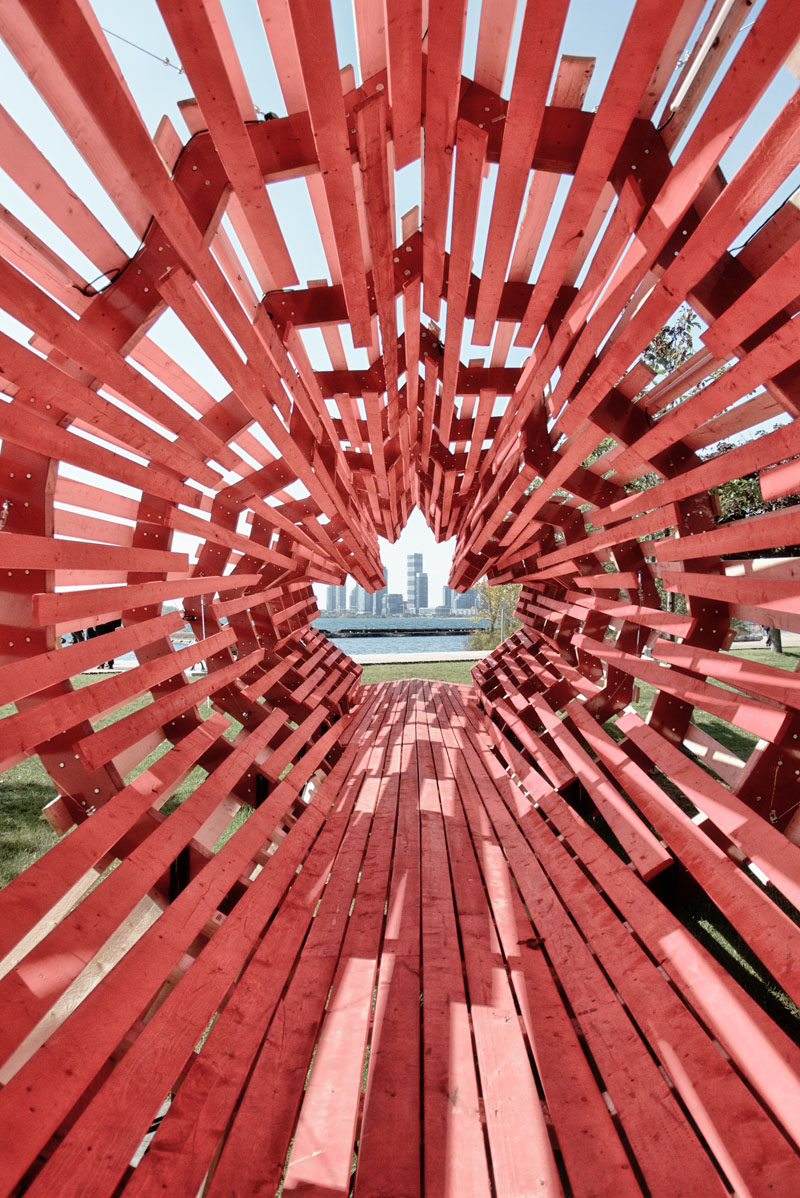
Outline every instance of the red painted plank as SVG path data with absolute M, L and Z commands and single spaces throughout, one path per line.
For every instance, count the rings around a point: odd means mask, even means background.
M 494 327 L 503 284 L 511 254 L 523 200 L 550 85 L 550 81 L 568 7 L 566 0 L 560 0 L 549 8 L 545 21 L 534 4 L 526 4 L 508 110 L 503 130 L 503 139 L 490 222 L 486 242 L 473 334 L 473 344 L 489 344 Z M 489 14 L 484 10 L 481 29 L 483 34 L 489 21 L 498 19 L 497 6 L 491 6 Z
M 780 1188 L 796 1169 L 796 1157 L 784 1138 L 702 1028 L 686 1010 L 665 978 L 657 971 L 619 919 L 598 894 L 553 835 L 545 837 L 538 826 L 534 842 L 545 868 L 611 977 L 621 997 L 654 1047 L 678 1095 L 683 1100 L 730 1184 L 769 1191 L 770 1186 Z M 753 1121 L 753 1135 L 743 1138 L 730 1132 L 744 1120 Z M 698 1142 L 694 1155 L 698 1165 L 707 1170 L 711 1166 L 704 1154 L 702 1164 L 696 1153 L 703 1150 Z M 709 1172 L 707 1186 L 716 1187 Z M 565 807 L 559 799 L 552 806 Z
M 488 133 L 460 119 L 457 124 L 456 159 L 453 204 L 453 220 L 447 294 L 447 313 L 439 427 L 440 440 L 447 447 L 450 442 L 459 363 L 471 269 Z
M 178 631 L 184 625 L 178 612 L 168 615 L 148 620 L 18 661 L 0 667 L 0 704 L 11 703 L 73 677 L 91 668 L 153 643 Z
M 501 1193 L 560 1192 L 561 1188 L 545 1122 L 517 1017 L 509 980 L 499 961 L 499 946 L 480 881 L 481 873 L 488 871 L 487 848 L 482 846 L 482 860 L 476 860 L 461 805 L 475 787 L 462 756 L 449 754 L 438 725 L 431 721 L 428 729 L 434 750 L 439 799 L 445 831 L 471 1011 L 471 1015 L 495 1185 Z M 526 1129 L 524 1138 L 516 1133 L 521 1124 Z
M 578 634 L 574 639 L 575 646 L 587 650 L 609 665 L 620 668 L 655 686 L 657 690 L 670 694 L 770 741 L 779 739 L 789 720 L 786 712 L 711 685 L 677 669 L 664 670 L 652 661 L 641 660 L 605 642 L 600 642 Z
M 146 707 L 76 742 L 79 756 L 89 770 L 97 769 L 127 748 L 134 746 L 151 732 L 158 731 L 171 720 L 181 717 L 191 708 L 198 707 L 207 697 L 245 675 L 261 661 L 265 651 L 260 649 L 253 653 L 239 658 L 226 667 L 211 670 L 208 675 L 185 686 L 178 685 L 178 689 L 149 703 Z
M 423 311 L 434 320 L 438 319 L 443 285 L 444 256 L 452 165 L 452 154 L 456 139 L 456 124 L 460 85 L 460 73 L 466 12 L 466 0 L 429 0 L 427 69 L 424 131 L 422 231 L 423 235 Z
M 378 761 L 372 762 L 356 807 L 359 814 L 342 863 L 342 885 L 331 892 L 323 917 L 314 927 L 310 941 L 268 1033 L 235 1118 L 208 1193 L 228 1193 L 233 1185 L 253 1185 L 267 1173 L 276 1188 L 289 1146 L 298 1105 L 303 1104 L 292 1147 L 294 1162 L 285 1176 L 290 1189 L 306 1183 L 335 1185 L 344 1169 L 345 1187 L 349 1184 L 355 1119 L 362 1073 L 365 1038 L 374 981 L 374 955 L 377 948 L 390 870 L 402 737 L 395 710 L 390 712 L 382 736 L 391 755 L 392 775 L 384 782 Z M 309 1106 L 315 1103 L 315 1123 L 302 1119 L 305 1108 L 304 1085 L 321 1020 L 328 1023 L 324 1007 L 338 970 L 333 1002 L 342 986 L 351 993 L 353 1038 L 348 1044 L 348 1017 L 344 1002 L 334 1007 L 320 1073 Z M 344 1144 L 320 1138 L 320 1129 L 338 1125 L 346 1138 Z M 360 864 L 362 884 L 357 887 L 352 919 L 346 923 Z M 338 1109 L 334 1087 L 339 1077 L 343 1088 L 350 1083 Z M 314 1141 L 310 1152 L 299 1148 L 308 1136 Z
M 35 414 L 35 409 L 32 405 L 24 407 L 18 399 L 10 404 L 0 403 L 0 438 L 22 448 L 35 446 L 37 451 L 51 458 L 112 479 L 175 503 L 182 503 L 195 507 L 201 503 L 201 494 L 153 466 L 142 466 L 103 447 L 76 436 Z
M 392 219 L 393 207 L 392 184 L 389 178 L 387 152 L 387 128 L 388 114 L 385 93 L 381 92 L 355 107 L 355 119 L 362 173 L 362 183 L 372 263 L 372 275 L 380 327 L 388 402 L 396 405 L 398 381 L 397 328 L 393 264 L 392 260 L 395 236 Z M 377 450 L 373 441 L 373 453 Z
M 647 882 L 673 863 L 672 855 L 642 821 L 631 810 L 623 798 L 542 698 L 532 694 L 529 701 L 566 761 L 586 788 L 590 798 L 609 825 L 641 877 Z
M 580 1027 L 649 1188 L 667 1194 L 674 1181 L 672 1167 L 664 1152 L 667 1142 L 675 1152 L 679 1144 L 685 1177 L 690 1175 L 711 1193 L 722 1191 L 713 1169 L 672 1097 L 666 1083 L 592 956 L 552 890 L 553 878 L 545 874 L 537 858 L 552 833 L 546 835 L 540 816 L 532 810 L 528 801 L 513 788 L 505 786 L 501 798 L 490 793 L 482 795 L 488 813 L 501 832 L 504 847 L 529 912 Z M 524 830 L 536 848 L 536 855 L 508 815 L 518 813 Z
M 568 710 L 587 742 L 635 801 L 644 815 L 670 845 L 683 865 L 695 876 L 709 896 L 740 931 L 748 943 L 758 943 L 760 958 L 789 994 L 800 994 L 799 956 L 792 945 L 800 933 L 797 927 L 733 861 L 683 812 L 640 767 L 630 760 L 624 748 L 619 747 L 578 703 L 572 702 Z
M 638 108 L 642 94 L 657 65 L 675 16 L 655 0 L 651 3 L 639 1 L 632 14 L 594 122 L 538 280 L 536 290 L 517 334 L 517 345 L 531 345 L 555 296 L 560 280 L 574 253 L 574 238 L 589 219 L 601 187 L 608 177 L 630 123 Z M 700 6 L 695 3 L 693 7 L 696 13 Z
M 451 1196 L 488 1194 L 490 1188 L 468 1006 L 459 947 L 455 903 L 449 871 L 446 839 L 429 729 L 430 715 L 418 701 L 418 773 L 421 849 L 423 993 L 423 1165 L 426 1192 Z
M 679 991 L 730 1054 L 781 1121 L 791 1119 L 793 1138 L 799 1139 L 791 1095 L 800 1085 L 800 1055 L 795 1045 L 781 1034 L 769 1018 L 664 907 L 601 842 L 599 838 L 568 806 L 551 794 L 542 797 L 550 816 L 558 815 L 557 826 L 569 835 L 570 841 L 583 859 L 592 858 L 592 871 L 603 889 L 645 943 L 659 944 L 659 955 Z M 515 808 L 522 814 L 522 805 L 515 799 Z
M 286 287 L 296 284 L 298 280 L 276 216 L 269 199 L 245 122 L 256 116 L 242 111 L 241 99 L 230 76 L 224 53 L 224 38 L 229 34 L 221 8 L 211 11 L 202 3 L 187 9 L 171 0 L 159 0 L 159 7 L 210 131 L 229 180 L 237 195 L 260 250 L 271 269 L 275 286 Z
M 143 549 L 27 535 L 0 531 L 0 567 L 5 568 L 44 570 L 70 569 L 97 572 L 118 570 L 166 572 L 189 569 L 189 555 L 154 549 Z
M 306 96 L 332 224 L 355 345 L 369 345 L 372 339 L 369 327 L 369 313 L 361 237 L 358 222 L 345 112 L 341 94 L 332 15 L 327 5 L 314 5 L 308 0 L 288 0 Z
M 238 1085 L 258 1043 L 249 1021 L 240 1026 L 247 1012 L 256 1026 L 265 1024 L 302 938 L 302 918 L 307 925 L 324 880 L 324 871 L 341 838 L 358 786 L 340 796 L 324 831 L 319 835 L 323 816 L 347 767 L 354 763 L 351 752 L 316 797 L 268 865 L 220 929 L 209 946 L 150 1023 L 117 1072 L 97 1096 L 49 1167 L 49 1177 L 66 1190 L 81 1183 L 71 1172 L 88 1167 L 96 1186 L 101 1175 L 112 1183 L 120 1176 L 166 1090 L 185 1062 L 192 1067 L 161 1127 L 158 1139 L 130 1187 L 141 1192 L 160 1171 L 162 1147 L 177 1167 L 173 1174 L 174 1184 L 191 1184 L 187 1179 L 194 1176 L 199 1186 L 212 1159 L 219 1136 L 219 1123 L 194 1119 L 191 1152 L 177 1156 L 169 1147 L 170 1138 L 180 1127 L 185 1102 L 195 1103 L 194 1115 L 219 1113 L 224 1097 L 210 1085 L 214 1068 L 210 1059 L 221 1039 L 226 1062 L 223 1087 L 231 1090 L 228 1071 L 238 1067 Z M 201 1062 L 192 1051 L 199 1031 L 205 1027 L 250 948 L 253 930 L 263 928 L 281 898 L 299 863 L 303 864 L 302 881 L 295 884 L 239 984 L 234 1001 L 228 1004 Z M 104 1139 L 104 1153 L 87 1158 L 85 1144 L 97 1144 Z M 176 1006 L 182 1011 L 182 1035 L 176 1035 L 173 1017 Z M 116 1117 L 121 1123 L 112 1137 L 110 1111 L 127 1113 Z M 284 974 L 276 975 L 277 960 L 284 963 Z M 238 1091 L 234 1080 L 231 1102 Z M 142 1069 L 143 1059 L 152 1064 Z
M 534 926 L 522 905 L 515 878 L 497 848 L 501 845 L 506 853 L 510 842 L 503 834 L 504 822 L 496 806 L 492 824 L 476 794 L 465 788 L 466 816 L 478 842 L 486 846 L 486 881 L 500 940 L 511 970 L 512 980 L 547 1102 L 548 1109 L 570 1181 L 576 1192 L 638 1193 L 637 1186 L 601 1090 L 591 1072 L 590 1064 L 556 986 Z M 451 727 L 442 726 L 451 753 L 462 755 L 481 795 L 496 788 L 501 793 L 509 783 L 495 761 L 486 757 L 485 747 L 476 740 L 476 727 L 467 723 L 460 696 L 447 687 L 443 709 Z M 525 860 L 524 852 L 516 855 L 519 863 Z
M 216 713 L 192 732 L 94 814 L 8 885 L 0 892 L 0 953 L 4 957 L 23 936 L 35 926 L 71 887 L 117 843 L 140 815 L 150 807 L 160 807 L 178 787 L 199 758 L 230 725 L 224 717 Z
M 282 782 L 265 802 L 216 855 L 105 979 L 0 1093 L 0 1106 L 14 1134 L 0 1145 L 0 1164 L 4 1179 L 18 1177 L 62 1121 L 145 1004 L 149 1002 L 170 969 L 174 967 L 261 846 L 296 795 L 295 788 Z M 244 748 L 237 751 L 202 787 L 206 803 L 218 802 L 244 767 L 263 747 L 267 723 L 250 735 Z M 306 781 L 335 739 L 329 735 L 326 744 L 308 751 L 299 772 Z M 179 826 L 186 803 L 159 827 L 164 828 L 174 820 Z M 58 1092 L 53 1093 L 52 1078 L 57 1071 L 63 1079 Z M 35 1122 L 27 1118 L 32 1102 L 41 1115 Z M 27 1104 L 20 1104 L 14 1095 L 21 1091 L 28 1095 Z M 119 873 L 119 869 L 106 878 L 106 886 Z M 82 1159 L 92 1165 L 84 1151 Z
M 618 722 L 620 729 L 655 762 L 662 763 L 669 775 L 695 805 L 704 812 L 747 857 L 772 879 L 774 885 L 786 895 L 795 907 L 800 903 L 800 890 L 798 866 L 800 862 L 800 849 L 789 841 L 766 820 L 759 816 L 734 794 L 712 778 L 687 756 L 631 713 L 625 713 Z
M 4 109 L 0 109 L 0 130 L 8 173 L 15 183 L 84 254 L 104 273 L 122 268 L 127 256 L 102 223 L 67 185 L 50 162 Z
M 40 626 L 58 623 L 68 623 L 71 627 L 82 628 L 124 611 L 136 612 L 137 607 L 148 607 L 170 599 L 234 590 L 257 584 L 261 580 L 258 574 L 235 574 L 226 576 L 202 576 L 154 582 L 139 583 L 117 588 L 101 588 L 55 594 L 42 593 L 33 595 L 33 621 Z
M 421 124 L 422 42 L 422 0 L 386 0 L 386 12 L 389 95 L 394 146 L 395 168 L 400 169 L 419 157 L 421 149 Z
M 68 727 L 73 727 L 81 721 L 103 713 L 144 693 L 158 683 L 223 650 L 236 639 L 232 628 L 227 629 L 177 652 L 170 652 L 133 670 L 109 678 L 76 692 L 70 691 L 55 698 L 51 698 L 8 717 L 3 722 L 4 742 L 0 754 L 0 760 L 4 761 L 19 753 L 31 753 L 34 748 Z
M 355 1190 L 357 1194 L 403 1195 L 420 1192 L 421 1122 L 419 1074 L 421 1054 L 421 1022 L 424 1017 L 420 1002 L 422 985 L 421 936 L 421 846 L 419 789 L 414 774 L 419 761 L 419 745 L 413 719 L 418 713 L 418 705 L 411 706 L 411 692 L 420 684 L 408 683 L 404 689 L 410 698 L 404 714 L 409 731 L 403 733 L 403 771 L 399 781 L 397 823 L 385 926 L 383 934 L 372 1023 L 369 1062 L 359 1135 Z M 411 754 L 406 753 L 406 743 L 413 739 Z

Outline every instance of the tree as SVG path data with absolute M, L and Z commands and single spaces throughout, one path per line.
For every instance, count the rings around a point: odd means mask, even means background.
M 521 623 L 514 616 L 521 589 L 519 584 L 490 585 L 487 579 L 482 579 L 475 588 L 477 596 L 477 612 L 472 618 L 476 624 L 488 621 L 489 628 L 477 628 L 470 634 L 470 649 L 494 649 L 503 640 L 521 627 Z
M 794 506 L 800 501 L 800 495 L 794 494 L 771 500 L 764 499 L 761 490 L 759 475 L 755 473 L 731 480 L 711 490 L 718 517 L 718 523 L 723 524 Z M 800 545 L 791 545 L 777 549 L 746 553 L 738 553 L 736 557 L 800 556 Z M 767 642 L 774 652 L 783 653 L 782 631 L 776 627 L 766 627 Z M 720 453 L 732 448 L 728 443 L 722 443 L 719 448 Z
M 694 334 L 700 327 L 700 319 L 687 303 L 683 303 L 671 319 L 652 340 L 645 350 L 643 356 L 644 363 L 656 374 L 669 374 L 689 359 L 694 351 Z

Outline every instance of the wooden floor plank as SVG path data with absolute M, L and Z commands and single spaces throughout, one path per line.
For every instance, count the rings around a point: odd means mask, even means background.
M 461 938 L 494 1182 L 498 1192 L 505 1194 L 561 1193 L 561 1186 L 542 1109 L 516 1012 L 513 996 L 460 801 L 460 789 L 470 785 L 462 762 L 450 760 L 436 717 L 440 691 L 436 684 L 428 691 L 426 731 L 430 734 Z M 522 1125 L 526 1129 L 524 1137 L 518 1134 Z
M 483 873 L 500 939 L 510 969 L 512 981 L 570 1183 L 577 1194 L 619 1196 L 640 1194 L 640 1189 L 602 1093 L 549 969 L 536 928 L 532 925 L 480 796 L 496 786 L 472 744 L 460 702 L 447 688 L 439 714 L 442 735 L 452 760 L 463 753 L 465 768 L 475 785 L 464 784 L 460 793 L 475 844 L 481 844 L 483 852 Z
M 331 787 L 321 788 L 300 820 L 195 963 L 172 991 L 108 1081 L 102 1087 L 33 1184 L 29 1192 L 77 1194 L 90 1185 L 94 1193 L 111 1193 L 176 1077 L 191 1059 L 194 1047 L 251 950 L 254 941 L 278 907 L 286 901 L 285 894 L 324 823 L 330 793 L 336 795 L 336 777 Z M 202 1142 L 197 1126 L 193 1128 L 192 1145 Z M 209 1162 L 205 1159 L 201 1179 Z M 340 773 L 347 773 L 347 760 Z
M 331 988 L 342 957 L 346 963 L 349 912 L 360 873 L 372 880 L 382 916 L 391 851 L 397 788 L 402 752 L 402 725 L 394 719 L 386 728 L 388 760 L 384 765 L 370 761 L 348 838 L 342 846 L 329 884 L 291 983 L 277 1010 L 239 1106 L 208 1193 L 226 1195 L 240 1186 L 244 1192 L 255 1192 L 259 1186 L 277 1188 L 304 1093 L 304 1086 Z M 368 1010 L 373 989 L 368 986 Z M 376 913 L 374 900 L 369 914 Z
M 449 1198 L 482 1198 L 491 1191 L 470 1018 L 458 938 L 454 898 L 447 860 L 447 847 L 431 744 L 422 717 L 418 725 L 419 781 L 422 870 L 423 1020 L 423 1128 L 425 1192 Z
M 386 745 L 377 735 L 383 696 L 376 694 L 360 713 L 361 718 L 353 731 L 367 732 L 348 746 L 325 784 L 339 791 L 332 812 L 278 914 L 259 943 L 232 996 L 212 1030 L 200 1054 L 195 1055 L 152 1144 L 125 1190 L 126 1194 L 146 1194 L 156 1192 L 196 1193 L 209 1169 L 271 1019 L 303 943 L 372 757 L 382 757 Z M 191 1152 L 181 1151 L 190 1142 Z
M 794 1152 L 701 1027 L 694 1020 L 649 958 L 643 953 L 615 911 L 608 906 L 537 813 L 529 807 L 521 822 L 531 846 L 554 887 L 596 954 L 645 1039 L 671 1079 L 674 1090 L 693 1117 L 719 1165 L 735 1190 L 742 1185 L 754 1193 L 779 1192 L 796 1173 L 797 1161 Z M 746 1125 L 752 1133 L 746 1137 L 732 1135 L 730 1129 Z M 567 806 L 557 795 L 553 801 L 560 807 Z M 508 787 L 509 797 L 520 806 Z
M 360 1129 L 355 1187 L 356 1196 L 381 1195 L 385 1198 L 400 1198 L 420 1191 L 420 1044 L 421 1040 L 420 881 L 420 828 L 418 770 L 418 735 L 415 723 L 417 683 L 406 683 L 403 689 L 407 694 L 404 737 L 411 739 L 412 753 L 404 753 L 403 771 L 399 780 L 398 815 L 386 922 L 380 956 L 363 1114 Z
M 276 1190 L 285 1166 L 284 1193 L 370 1196 L 571 1193 L 583 1195 L 690 1194 L 791 1192 L 798 1157 L 779 1127 L 794 1129 L 793 1095 L 800 1092 L 800 1050 L 771 1038 L 769 1018 L 736 1001 L 723 973 L 639 880 L 540 776 L 529 772 L 540 812 L 507 772 L 499 741 L 471 688 L 413 681 L 364 688 L 346 729 L 342 757 L 266 867 L 94 1094 L 29 1187 L 32 1195 L 114 1194 L 196 1193 L 205 1183 L 211 1196 Z M 145 1157 L 134 1170 L 128 1163 L 168 1093 L 174 1098 Z M 194 1044 L 216 1011 L 222 1011 L 198 1054 Z M 586 863 L 582 870 L 554 833 L 552 823 Z M 714 1035 L 726 1044 L 747 1082 L 718 1050 Z M 642 945 L 664 960 L 674 986 Z M 761 1051 L 762 1071 L 745 1067 Z
M 516 798 L 510 785 L 502 800 L 488 792 L 481 797 L 502 842 L 526 906 L 536 924 L 547 953 L 613 1103 L 648 1186 L 654 1194 L 675 1195 L 672 1154 L 680 1152 L 685 1192 L 722 1193 L 722 1182 L 676 1104 L 667 1083 L 628 1018 L 614 990 L 608 984 L 585 940 L 581 937 L 505 805 Z M 532 813 L 532 819 L 541 820 L 528 801 L 519 799 Z
M 390 886 L 397 852 L 398 816 L 402 778 L 413 767 L 413 734 L 407 719 L 408 688 L 401 688 L 385 719 L 401 755 L 391 763 L 389 776 L 384 775 L 356 895 L 323 1020 L 310 1077 L 306 1085 L 284 1185 L 284 1193 L 311 1193 L 325 1187 L 337 1194 L 348 1191 L 365 1055 L 386 904 L 391 900 Z

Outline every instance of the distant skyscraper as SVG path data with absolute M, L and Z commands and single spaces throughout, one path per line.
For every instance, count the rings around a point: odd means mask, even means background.
M 374 598 L 374 615 L 379 616 L 386 614 L 387 599 L 388 591 L 388 568 L 384 567 L 384 576 L 385 586 L 375 593 Z
M 452 611 L 455 602 L 456 592 L 448 586 L 443 586 L 443 605 L 448 611 Z
M 391 615 L 401 615 L 403 611 L 403 598 L 401 594 L 393 593 L 387 594 L 387 607 L 386 614 Z
M 418 599 L 418 584 L 417 579 L 423 572 L 423 557 L 421 553 L 407 555 L 407 603 L 409 608 L 415 610 L 420 606 Z M 427 604 L 427 581 L 426 584 L 426 600 L 425 607 Z
M 477 593 L 473 588 L 461 595 L 457 595 L 455 601 L 455 606 L 458 611 L 473 610 L 477 605 Z
M 342 611 L 346 609 L 346 588 L 342 586 L 328 585 L 327 592 L 326 611 L 331 612 Z
M 428 607 L 428 575 L 424 572 L 419 572 L 416 577 L 416 606 L 418 611 Z
M 348 608 L 351 613 L 356 613 L 359 609 L 359 591 L 362 589 L 356 584 L 350 592 Z

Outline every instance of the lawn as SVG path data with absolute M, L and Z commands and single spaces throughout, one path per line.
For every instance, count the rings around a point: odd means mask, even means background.
M 440 681 L 464 685 L 472 685 L 471 669 L 475 662 L 467 661 L 443 661 L 412 664 L 394 663 L 383 665 L 364 665 L 361 679 L 362 685 L 408 679 L 418 679 Z
M 757 736 L 697 709 L 692 720 L 697 726 L 720 742 L 723 746 L 738 756 L 746 759 L 757 741 Z M 765 647 L 750 649 L 736 649 L 731 651 L 731 655 L 755 663 L 777 667 L 790 671 L 796 670 L 800 661 L 800 649 L 790 649 L 780 655 Z M 637 682 L 638 696 L 634 704 L 637 713 L 644 717 L 650 709 L 655 693 L 655 688 L 643 682 Z M 715 683 L 723 689 L 732 690 L 723 683 Z
M 41 815 L 43 808 L 56 797 L 57 791 L 37 755 L 0 774 L 0 889 L 56 843 L 58 837 Z M 93 727 L 99 729 L 137 710 L 151 701 L 150 694 L 146 694 L 93 721 Z M 205 773 L 198 767 L 184 781 L 170 802 L 173 806 L 196 788 Z M 127 783 L 149 766 L 169 748 L 166 742 L 126 776 Z M 72 680 L 76 689 L 96 684 L 111 674 L 82 674 Z M 15 710 L 12 704 L 0 708 L 0 720 Z

